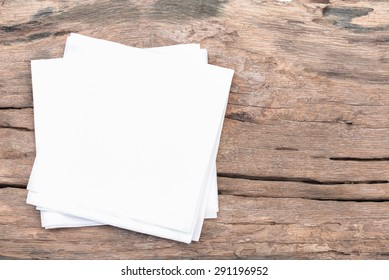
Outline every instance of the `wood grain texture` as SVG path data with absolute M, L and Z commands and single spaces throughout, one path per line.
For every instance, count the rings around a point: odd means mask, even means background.
M 358 202 L 320 201 L 297 198 L 277 198 L 247 197 L 236 195 L 221 195 L 220 202 L 222 206 L 218 220 L 206 220 L 200 242 L 189 245 L 162 239 L 107 226 L 73 229 L 41 230 L 39 222 L 39 217 L 34 207 L 25 204 L 26 189 L 3 188 L 0 192 L 0 231 L 5 234 L 0 235 L 0 243 L 2 247 L 0 258 L 24 258 L 57 259 L 71 258 L 80 259 L 151 259 L 180 258 L 229 259 L 234 258 L 257 259 L 267 258 L 278 259 L 303 258 L 344 259 L 365 259 L 369 258 L 384 259 L 388 257 L 389 247 L 387 240 L 389 232 L 389 202 Z
M 4 0 L 0 4 L 0 188 L 0 258 L 63 258 L 67 259 L 132 258 L 148 259 L 153 258 L 272 258 L 289 259 L 294 258 L 389 259 L 389 17 L 389 3 L 385 0 L 356 0 L 350 1 L 330 0 L 296 0 L 289 3 L 274 0 L 186 1 L 167 0 L 127 1 L 29 1 L 25 3 Z M 209 63 L 236 69 L 217 161 L 220 190 L 220 218 L 206 222 L 200 243 L 186 245 L 110 227 L 97 227 L 81 229 L 41 230 L 37 211 L 25 204 L 26 186 L 35 155 L 30 66 L 30 59 L 58 57 L 62 55 L 66 36 L 70 31 L 140 47 L 151 47 L 181 43 L 198 42 L 209 51 Z

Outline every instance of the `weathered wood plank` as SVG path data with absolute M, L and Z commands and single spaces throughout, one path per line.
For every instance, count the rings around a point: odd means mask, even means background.
M 0 108 L 0 128 L 11 128 L 15 129 L 20 130 L 30 131 L 34 129 L 33 118 L 33 109 L 31 108 L 17 109 L 8 109 Z
M 11 109 L 0 109 L 0 186 L 8 185 L 17 186 L 26 186 L 35 156 L 35 145 L 33 119 L 33 108 Z
M 27 130 L 23 128 L 0 128 L 0 186 L 3 185 L 26 186 L 35 156 L 35 143 L 33 131 Z
M 273 258 L 300 258 L 349 259 L 386 258 L 389 251 L 388 233 L 389 229 L 389 203 L 319 201 L 291 198 L 260 198 L 222 195 L 220 217 L 216 220 L 206 221 L 200 242 L 188 245 L 106 226 L 76 229 L 44 230 L 40 228 L 39 214 L 34 208 L 25 204 L 26 190 L 9 188 L 0 189 L 0 237 L 0 254 L 2 258 L 40 258 L 61 259 L 65 258 L 80 259 L 108 259 L 193 258 L 198 259 L 221 258 L 249 258 L 254 259 Z
M 321 182 L 335 182 L 354 181 L 358 182 L 378 180 L 384 182 L 389 181 L 389 131 L 385 129 L 344 128 L 338 125 L 330 125 L 321 123 L 277 122 L 278 125 L 260 125 L 232 120 L 226 120 L 222 138 L 221 146 L 218 157 L 218 172 L 264 177 L 304 178 Z

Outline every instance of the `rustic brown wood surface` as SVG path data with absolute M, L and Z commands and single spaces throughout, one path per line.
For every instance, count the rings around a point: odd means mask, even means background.
M 0 258 L 67 259 L 169 259 L 173 258 L 216 259 L 242 258 L 255 259 L 389 259 L 389 2 L 385 0 L 295 0 L 288 2 L 269 0 L 181 1 L 177 0 L 119 1 L 22 1 L 2 0 L 0 7 Z M 208 49 L 210 63 L 233 68 L 236 72 L 232 86 L 218 158 L 218 168 L 221 211 L 218 220 L 206 220 L 200 242 L 187 245 L 107 226 L 76 229 L 43 230 L 40 226 L 39 213 L 25 202 L 27 184 L 35 154 L 30 68 L 30 59 L 61 57 L 66 37 L 70 31 L 140 47 L 150 47 L 181 43 L 197 42 Z

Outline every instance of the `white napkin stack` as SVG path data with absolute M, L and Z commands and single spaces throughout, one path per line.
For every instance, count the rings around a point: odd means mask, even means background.
M 32 75 L 36 145 L 37 154 L 28 186 L 27 203 L 34 205 L 41 211 L 42 226 L 49 229 L 67 227 L 93 226 L 106 224 L 187 243 L 199 240 L 204 218 L 216 218 L 218 210 L 216 171 L 216 157 L 232 78 L 233 70 L 207 64 L 207 52 L 197 44 L 189 44 L 147 49 L 141 49 L 71 33 L 67 40 L 63 58 L 32 61 Z

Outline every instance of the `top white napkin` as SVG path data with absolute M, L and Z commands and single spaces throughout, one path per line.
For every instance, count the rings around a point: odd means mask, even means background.
M 224 114 L 233 72 L 232 70 L 203 63 L 190 63 L 144 50 L 123 47 L 123 51 L 116 48 L 111 57 L 102 57 L 98 60 L 82 55 L 82 50 L 68 59 L 32 61 L 32 72 L 36 130 L 52 128 L 57 133 L 37 135 L 37 157 L 29 187 L 33 192 L 29 193 L 28 202 L 37 206 L 102 223 L 189 243 L 198 228 L 198 221 L 203 219 L 208 185 L 212 177 Z M 100 44 L 98 48 L 109 49 L 111 44 Z

